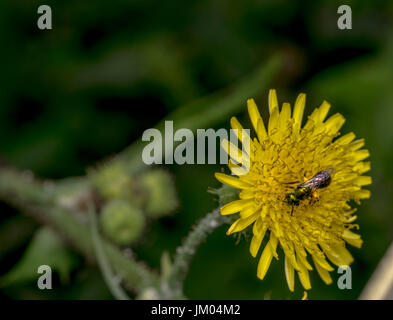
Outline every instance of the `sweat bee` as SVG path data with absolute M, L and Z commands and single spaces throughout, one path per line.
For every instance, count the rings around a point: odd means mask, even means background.
M 328 187 L 330 184 L 332 179 L 332 175 L 336 172 L 334 168 L 330 167 L 330 168 L 321 171 L 317 173 L 310 179 L 302 183 L 298 184 L 293 192 L 287 193 L 285 198 L 287 203 L 292 206 L 291 216 L 295 206 L 299 205 L 301 200 L 308 199 L 316 189 L 320 189 Z

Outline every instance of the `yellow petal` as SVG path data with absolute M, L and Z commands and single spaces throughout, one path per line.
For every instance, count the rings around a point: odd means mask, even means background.
M 229 235 L 243 230 L 246 228 L 255 221 L 258 215 L 258 213 L 256 213 L 246 218 L 243 218 L 239 219 L 234 223 L 231 226 L 228 230 L 226 234 Z
M 257 123 L 257 127 L 256 131 L 258 139 L 261 142 L 267 138 L 267 134 L 266 129 L 265 127 L 262 119 L 259 119 Z
M 361 239 L 346 239 L 346 242 L 355 247 L 360 248 L 361 248 L 362 244 L 363 244 L 363 240 Z
M 296 254 L 299 254 L 305 257 L 307 256 L 307 253 L 303 247 L 296 245 L 295 246 Z
M 297 261 L 299 261 L 300 259 L 300 261 L 306 268 L 307 269 L 311 271 L 312 270 L 314 269 L 312 267 L 307 260 L 306 256 L 302 254 L 296 246 L 295 248 Z
M 246 165 L 250 163 L 250 159 L 248 154 L 246 152 L 242 152 L 238 147 L 231 142 L 226 139 L 222 139 L 221 145 L 225 152 L 236 162 L 240 164 L 244 164 Z
M 247 189 L 252 187 L 250 184 L 235 177 L 231 176 L 221 173 L 215 173 L 215 175 L 216 179 L 220 181 L 221 183 L 240 189 Z
M 356 137 L 354 133 L 353 132 L 349 132 L 351 133 L 346 134 L 335 141 L 335 144 L 340 145 L 345 145 L 351 143 L 355 138 Z
M 248 199 L 246 200 L 236 200 L 228 203 L 222 206 L 220 209 L 222 215 L 227 215 L 239 212 L 244 208 L 248 206 L 253 203 L 253 200 L 252 199 Z
M 312 258 L 317 271 L 323 281 L 328 285 L 332 283 L 332 279 L 329 272 L 318 263 L 314 257 L 313 255 Z
M 277 252 L 277 246 L 278 240 L 276 236 L 271 232 L 270 237 L 271 242 L 270 245 L 273 256 L 276 260 L 279 260 Z
M 285 257 L 285 274 L 288 286 L 290 291 L 293 292 L 294 290 L 295 279 L 294 276 L 295 276 L 294 269 L 292 265 L 289 261 L 286 255 Z
M 361 150 L 359 150 L 355 152 L 352 153 L 353 157 L 353 160 L 356 161 L 360 161 L 365 159 L 369 157 L 370 155 L 369 151 L 365 149 Z
M 256 212 L 257 211 L 261 209 L 259 208 L 253 203 L 253 204 L 243 208 L 240 213 L 240 217 L 242 218 L 246 218 L 250 216 Z
M 259 233 L 254 235 L 251 241 L 250 247 L 250 251 L 251 255 L 255 258 L 259 250 L 261 244 L 265 235 L 267 228 L 267 226 L 263 226 Z M 256 222 L 254 225 L 255 226 Z
M 289 246 L 287 242 L 282 240 L 282 238 L 280 238 L 280 243 L 285 255 L 288 259 L 297 272 L 299 269 L 295 254 L 294 249 Z
M 249 166 L 248 169 L 248 170 L 240 165 L 236 164 L 231 160 L 233 159 L 229 159 L 228 164 L 228 166 L 231 171 L 231 172 L 233 175 L 242 176 L 247 174 L 249 170 Z M 247 165 L 246 163 L 245 166 Z
M 342 246 L 329 247 L 321 245 L 324 251 L 324 252 L 331 262 L 340 267 L 341 266 L 349 265 L 353 262 L 353 258 L 346 248 Z
M 231 126 L 233 130 L 233 131 L 241 143 L 246 135 L 249 140 L 247 141 L 251 141 L 250 137 L 236 118 L 237 117 L 232 117 L 230 121 Z
M 311 289 L 311 285 L 309 275 L 309 273 L 305 266 L 300 262 L 297 264 L 299 265 L 299 269 L 298 273 L 299 279 L 304 289 L 307 290 Z
M 331 248 L 338 254 L 338 255 L 343 262 L 343 265 L 350 265 L 353 261 L 354 260 L 352 256 L 349 251 L 344 247 L 346 246 L 335 246 Z
M 262 253 L 258 264 L 257 273 L 258 278 L 262 279 L 264 278 L 271 263 L 272 258 L 277 246 L 277 238 L 275 237 L 271 234 L 270 239 L 268 243 L 265 247 Z
M 345 239 L 347 243 L 348 243 L 356 247 L 360 248 L 362 245 L 363 240 L 362 240 L 360 235 L 353 232 L 347 229 L 345 229 L 342 235 L 343 239 Z
M 323 122 L 326 117 L 328 113 L 330 108 L 330 104 L 326 101 L 325 102 L 324 100 L 319 109 L 319 117 L 318 121 L 321 122 Z
M 372 178 L 369 176 L 361 176 L 357 178 L 354 182 L 356 185 L 361 186 L 368 185 L 372 183 Z
M 265 225 L 263 222 L 262 213 L 259 217 L 253 227 L 253 234 L 256 235 L 261 235 L 264 229 L 264 225 Z M 265 206 L 261 211 L 262 212 L 265 210 Z
M 325 128 L 328 133 L 332 134 L 336 134 L 341 128 L 345 121 L 345 119 L 342 115 L 337 113 L 329 118 L 325 123 Z
M 275 89 L 270 89 L 269 92 L 268 100 L 269 108 L 269 112 L 271 115 L 276 108 L 278 111 L 278 103 L 276 91 Z
M 240 192 L 239 197 L 241 199 L 251 199 L 255 197 L 255 192 L 251 190 L 245 189 Z
M 355 151 L 359 149 L 365 145 L 365 140 L 363 139 L 359 139 L 355 141 L 353 141 L 350 145 L 350 147 L 351 151 Z
M 316 263 L 323 268 L 328 271 L 334 271 L 334 269 L 326 260 L 323 256 L 316 255 L 312 255 L 313 259 Z
M 345 223 L 351 223 L 355 221 L 355 220 L 359 217 L 355 215 L 353 216 L 346 217 Z
M 370 170 L 371 169 L 371 165 L 370 162 L 358 162 L 353 168 L 353 170 L 359 172 L 357 173 L 362 174 Z
M 356 192 L 356 196 L 360 199 L 366 199 L 370 198 L 371 194 L 372 193 L 368 190 L 364 189 Z
M 294 130 L 295 132 L 299 132 L 301 125 L 304 112 L 306 99 L 306 95 L 304 93 L 300 93 L 302 94 L 299 94 L 295 102 L 293 114 L 294 124 Z
M 331 262 L 337 266 L 341 266 L 344 265 L 340 259 L 339 259 L 338 255 L 333 253 L 330 251 L 326 250 L 326 252 L 324 249 L 324 252 L 327 257 Z
M 308 121 L 310 122 L 310 126 L 311 124 L 315 124 L 318 123 L 320 111 L 318 108 L 316 110 L 315 108 L 309 117 L 309 120 L 311 119 L 312 121 Z
M 261 117 L 254 99 L 248 99 L 247 102 L 248 111 L 250 118 L 252 124 L 255 131 L 257 132 L 257 128 L 258 120 L 261 119 L 263 123 L 263 121 Z
M 287 123 L 290 119 L 291 115 L 291 108 L 289 103 L 283 103 L 282 109 L 279 116 L 279 120 L 281 128 L 285 128 L 287 124 Z
M 273 135 L 277 130 L 279 122 L 279 113 L 278 108 L 275 108 L 272 112 L 269 119 L 268 128 L 268 132 L 269 136 Z

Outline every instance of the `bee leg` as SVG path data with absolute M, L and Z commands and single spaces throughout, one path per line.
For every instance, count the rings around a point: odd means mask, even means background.
M 319 199 L 319 195 L 317 191 L 313 191 L 311 194 L 311 203 L 316 203 Z
M 291 216 L 293 216 L 294 206 L 292 206 L 291 212 Z

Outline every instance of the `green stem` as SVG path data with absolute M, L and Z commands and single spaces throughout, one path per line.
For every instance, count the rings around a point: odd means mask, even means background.
M 225 220 L 225 217 L 221 216 L 218 209 L 217 209 L 203 217 L 188 235 L 182 246 L 177 248 L 175 257 L 170 276 L 168 278 L 167 294 L 170 298 L 183 296 L 183 284 L 189 269 L 192 260 L 202 242 L 206 240 L 207 236 L 213 232 L 217 228 L 224 224 Z
M 76 213 L 57 204 L 51 195 L 51 189 L 56 187 L 53 183 L 36 181 L 31 174 L 20 173 L 16 171 L 4 169 L 0 171 L 0 198 L 15 207 L 29 214 L 39 221 L 43 224 L 48 225 L 57 231 L 69 244 L 82 253 L 90 260 L 94 261 L 95 254 L 94 253 L 93 243 L 87 223 L 85 213 L 81 212 Z M 159 286 L 159 279 L 158 275 L 150 270 L 143 264 L 125 256 L 117 247 L 104 240 L 102 243 L 106 255 L 114 270 L 125 282 L 126 286 L 138 292 L 148 288 Z
M 78 208 L 78 203 L 81 194 L 90 195 L 89 176 L 72 179 L 71 183 L 67 182 L 37 181 L 30 172 L 26 173 L 0 168 L 0 198 L 18 208 L 29 213 L 40 222 L 51 226 L 75 247 L 89 258 L 95 258 L 92 239 L 89 235 L 89 228 L 86 223 L 86 209 Z M 158 130 L 163 130 L 165 120 L 173 120 L 175 128 L 188 128 L 194 132 L 199 128 L 207 128 L 215 125 L 231 115 L 241 110 L 248 98 L 253 97 L 266 90 L 269 85 L 280 70 L 282 64 L 281 59 L 274 57 L 240 82 L 226 89 L 180 107 L 157 125 Z M 125 280 L 127 286 L 134 289 L 138 292 L 148 288 L 159 288 L 159 277 L 142 263 L 126 258 L 118 248 L 111 244 L 104 241 L 102 247 L 115 272 Z M 182 284 L 189 266 L 191 259 L 199 245 L 222 221 L 216 211 L 204 218 L 190 234 L 184 245 L 180 247 L 176 259 L 169 287 L 178 292 L 182 292 Z M 107 166 L 124 164 L 132 174 L 147 168 L 140 157 L 145 144 L 139 140 L 107 162 Z M 70 201 L 68 192 L 69 188 L 74 189 L 71 198 L 78 201 Z M 64 196 L 61 203 L 58 196 Z
M 91 228 L 91 234 L 94 248 L 98 264 L 100 268 L 103 275 L 105 281 L 109 289 L 115 298 L 119 300 L 129 300 L 129 298 L 116 279 L 116 277 L 112 270 L 109 262 L 106 256 L 104 248 L 102 243 L 97 224 L 97 219 L 95 210 L 92 205 L 88 210 Z

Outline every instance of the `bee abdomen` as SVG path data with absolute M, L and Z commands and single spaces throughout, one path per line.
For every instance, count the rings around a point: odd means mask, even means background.
M 324 188 L 330 185 L 331 181 L 331 176 L 328 170 L 324 170 L 319 172 L 313 177 L 307 181 L 297 186 L 297 190 L 298 189 L 306 187 L 311 189 L 315 189 Z

